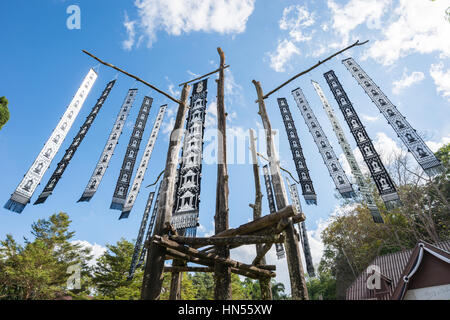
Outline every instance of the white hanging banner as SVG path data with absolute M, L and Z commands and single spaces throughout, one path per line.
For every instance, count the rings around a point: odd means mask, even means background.
M 336 188 L 343 198 L 352 198 L 355 194 L 353 189 L 330 143 L 307 100 L 303 92 L 299 87 L 291 92 L 310 132 L 316 144 L 324 162 L 334 183 Z
M 149 164 L 151 157 L 161 126 L 167 107 L 167 104 L 160 107 L 154 126 L 152 130 L 145 149 L 144 154 L 140 162 L 138 167 L 136 176 L 131 184 L 132 188 L 128 194 L 121 214 L 120 219 L 128 218 L 131 211 L 133 207 L 144 179 L 144 176 Z
M 45 173 L 62 144 L 81 109 L 98 76 L 94 70 L 90 69 L 65 112 L 50 137 L 26 174 L 12 195 L 9 201 L 5 204 L 5 208 L 14 212 L 21 213 L 25 207 L 29 202 L 37 187 L 40 183 Z
M 364 178 L 360 168 L 356 160 L 350 145 L 337 117 L 333 109 L 329 103 L 319 83 L 311 81 L 317 94 L 318 94 L 328 118 L 332 126 L 334 132 L 338 140 L 338 142 L 345 156 L 355 180 L 364 199 L 375 223 L 382 223 L 384 222 L 380 213 L 371 194 L 368 186 L 364 180 Z
M 83 194 L 78 202 L 89 202 L 96 192 L 102 180 L 117 145 L 130 110 L 133 104 L 138 91 L 138 89 L 130 89 L 127 94 L 121 108 L 105 146 L 103 151 L 92 175 L 85 189 Z
M 416 131 L 399 111 L 381 90 L 359 65 L 355 62 L 353 58 L 349 58 L 342 61 L 344 65 L 356 80 L 380 111 L 414 157 L 426 173 L 431 177 L 444 171 L 441 163 L 425 143 Z

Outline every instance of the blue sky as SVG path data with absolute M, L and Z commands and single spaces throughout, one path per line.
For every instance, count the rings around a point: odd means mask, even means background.
M 266 92 L 293 75 L 357 39 L 371 40 L 366 46 L 353 49 L 284 88 L 266 101 L 273 128 L 279 130 L 280 157 L 283 166 L 296 172 L 275 98 L 287 97 L 318 197 L 318 206 L 308 206 L 302 201 L 311 238 L 314 261 L 318 264 L 321 254 L 320 232 L 329 216 L 340 211 L 333 184 L 290 92 L 299 86 L 303 89 L 323 128 L 338 155 L 342 153 L 310 80 L 319 81 L 341 121 L 352 147 L 357 148 L 321 74 L 331 69 L 335 70 L 380 153 L 387 157 L 402 147 L 393 130 L 341 63 L 346 56 L 354 57 L 425 139 L 433 150 L 450 141 L 449 105 L 450 97 L 450 21 L 445 19 L 445 11 L 450 5 L 450 1 L 406 0 L 390 0 L 302 1 L 257 1 L 251 0 L 201 1 L 202 6 L 191 0 L 89 1 L 1 1 L 0 11 L 5 13 L 0 21 L 2 48 L 0 55 L 2 74 L 0 81 L 0 96 L 6 96 L 10 102 L 11 119 L 0 133 L 1 166 L 3 170 L 0 191 L 2 205 L 6 202 L 46 141 L 88 70 L 98 64 L 80 51 L 85 49 L 143 78 L 162 89 L 179 96 L 178 84 L 215 68 L 218 63 L 217 47 L 221 46 L 231 67 L 227 73 L 227 106 L 230 132 L 245 133 L 250 127 L 258 130 L 261 126 L 254 99 L 256 95 L 251 79 L 259 80 Z M 144 138 L 148 137 L 159 106 L 167 103 L 169 108 L 144 181 L 145 186 L 152 183 L 164 166 L 169 130 L 175 115 L 175 104 L 120 74 L 117 83 L 100 113 L 51 197 L 41 206 L 28 205 L 21 216 L 0 208 L 0 239 L 11 233 L 17 239 L 27 236 L 32 222 L 60 211 L 70 213 L 77 239 L 102 246 L 115 242 L 122 237 L 130 240 L 136 237 L 149 189 L 142 190 L 129 219 L 118 221 L 118 212 L 108 209 L 133 123 L 144 95 L 150 95 L 154 101 Z M 128 123 L 98 192 L 90 203 L 77 203 L 97 161 L 127 90 L 132 87 L 139 87 L 139 95 L 128 119 Z M 234 227 L 249 220 L 253 214 L 248 205 L 254 201 L 253 171 L 246 155 L 246 164 L 230 164 L 230 225 Z M 101 66 L 98 79 L 75 123 L 32 200 L 37 197 L 108 81 L 115 77 L 116 72 Z M 216 165 L 204 164 L 203 171 L 199 235 L 212 234 L 215 197 Z M 81 8 L 81 30 L 68 30 L 66 8 L 74 3 Z M 207 128 L 214 129 L 216 87 L 212 77 L 209 84 Z M 233 254 L 236 258 L 244 260 L 255 251 L 250 246 Z M 279 281 L 287 282 L 285 260 L 278 264 Z M 263 198 L 264 213 L 268 212 L 267 202 Z

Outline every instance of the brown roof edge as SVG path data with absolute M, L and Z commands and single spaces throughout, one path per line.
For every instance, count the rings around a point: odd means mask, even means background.
M 402 300 L 407 289 L 408 283 L 404 280 L 407 275 L 411 272 L 419 262 L 419 266 L 422 261 L 418 262 L 419 253 L 422 246 L 430 250 L 446 257 L 450 259 L 450 252 L 441 249 L 437 247 L 422 240 L 420 240 L 417 244 L 410 256 L 409 260 L 404 269 L 391 297 L 391 300 Z

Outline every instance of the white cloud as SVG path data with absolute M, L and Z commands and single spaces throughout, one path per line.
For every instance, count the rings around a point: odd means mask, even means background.
M 398 5 L 390 18 L 392 22 L 389 23 L 382 31 L 384 38 L 375 42 L 366 53 L 366 57 L 370 57 L 385 65 L 390 65 L 400 58 L 412 53 L 419 53 L 423 54 L 435 52 L 440 53 L 442 57 L 446 57 L 450 56 L 450 41 L 448 41 L 450 30 L 450 24 L 445 18 L 445 11 L 449 4 L 445 1 L 400 0 Z
M 399 94 L 402 90 L 411 86 L 414 84 L 419 82 L 423 80 L 425 76 L 423 72 L 415 71 L 408 75 L 406 72 L 403 73 L 402 78 L 398 80 L 393 82 L 393 88 L 392 90 L 394 94 Z
M 135 38 L 136 34 L 135 27 L 136 21 L 130 21 L 127 13 L 125 11 L 125 21 L 123 24 L 125 27 L 127 32 L 128 38 L 128 39 L 123 41 L 122 45 L 125 50 L 131 50 L 135 42 Z
M 450 101 L 450 68 L 445 71 L 444 70 L 444 66 L 442 62 L 438 64 L 432 64 L 430 70 L 430 74 L 433 79 L 435 84 L 437 87 L 436 89 L 438 93 L 439 93 L 449 101 Z
M 432 141 L 426 141 L 426 143 L 433 153 L 434 152 L 435 152 L 443 146 L 450 143 L 450 135 L 448 135 L 444 137 L 439 141 L 438 142 Z
M 375 116 L 376 117 L 372 116 L 366 115 L 365 114 L 361 114 L 361 116 L 363 119 L 364 120 L 370 122 L 375 122 L 379 120 L 379 117 Z
M 270 67 L 277 72 L 285 72 L 285 64 L 295 55 L 300 55 L 300 51 L 293 42 L 285 39 L 278 43 L 277 50 L 273 53 L 269 53 L 270 61 Z
M 295 5 L 297 6 L 292 6 L 286 7 L 283 11 L 283 15 L 281 21 L 280 19 L 279 25 L 281 30 L 288 30 L 289 34 L 293 41 L 299 42 L 308 41 L 312 39 L 311 34 L 305 36 L 303 29 L 312 26 L 315 22 L 314 14 L 308 11 L 305 6 Z
M 380 20 L 390 4 L 391 0 L 351 0 L 342 6 L 332 0 L 328 0 L 327 4 L 332 14 L 332 28 L 339 33 L 342 38 L 342 42 L 344 45 L 348 43 L 350 39 L 350 33 L 360 25 L 367 22 L 367 26 L 372 29 L 376 28 L 380 28 L 381 25 Z
M 136 0 L 135 5 L 138 10 L 139 19 L 138 22 L 139 26 L 143 31 L 148 41 L 150 47 L 156 40 L 158 31 L 163 30 L 170 35 L 178 36 L 184 33 L 188 33 L 193 31 L 216 32 L 223 34 L 232 34 L 241 33 L 245 31 L 247 21 L 254 9 L 255 0 L 205 0 L 201 1 L 191 0 Z
M 100 258 L 107 250 L 107 248 L 97 244 L 96 243 L 92 244 L 87 241 L 80 240 L 76 240 L 71 242 L 71 244 L 77 244 L 82 246 L 82 248 L 89 248 L 91 249 L 91 253 L 89 253 L 93 256 L 92 258 L 88 263 L 89 266 L 92 266 L 96 264 L 98 258 Z

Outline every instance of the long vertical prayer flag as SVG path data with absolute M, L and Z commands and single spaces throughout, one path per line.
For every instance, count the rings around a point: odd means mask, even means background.
M 152 130 L 145 149 L 144 154 L 138 166 L 137 173 L 132 183 L 131 182 L 132 189 L 128 194 L 121 214 L 120 219 L 128 218 L 132 208 L 135 202 L 143 181 L 145 173 L 149 164 L 152 153 L 157 139 L 167 106 L 168 105 L 164 105 L 160 107 L 160 108 Z
M 315 272 L 313 264 L 312 259 L 311 251 L 308 238 L 305 222 L 303 221 L 298 224 L 299 228 L 301 242 L 305 259 L 307 271 L 310 277 L 315 277 Z M 299 213 L 303 212 L 300 201 L 296 184 L 291 184 L 288 178 L 286 177 L 287 182 L 290 195 L 292 203 Z
M 86 202 L 90 201 L 98 189 L 99 185 L 102 180 L 111 159 L 114 153 L 115 148 L 117 145 L 127 118 L 138 91 L 138 89 L 130 89 L 127 94 L 117 117 L 100 158 L 88 183 L 79 201 L 77 202 Z
M 112 80 L 114 81 L 109 82 L 100 97 L 83 124 L 78 132 L 69 148 L 66 151 L 63 157 L 59 163 L 58 163 L 57 167 L 48 181 L 44 189 L 37 200 L 34 204 L 40 204 L 45 202 L 47 198 L 51 195 L 66 169 L 86 135 L 98 114 L 114 85 L 117 80 Z
M 317 198 L 309 172 L 302 149 L 295 125 L 290 110 L 289 106 L 284 99 L 285 104 L 280 109 L 283 120 L 288 138 L 294 162 L 299 179 L 302 189 L 302 193 L 305 200 L 307 204 L 317 204 Z
M 131 280 L 133 278 L 139 256 L 142 250 L 142 241 L 143 241 L 149 215 L 153 201 L 154 196 L 156 192 L 150 192 L 141 222 L 141 223 L 136 241 L 132 258 L 129 273 L 128 280 Z
M 118 210 L 122 210 L 123 208 L 130 184 L 131 178 L 136 161 L 142 139 L 143 132 L 144 132 L 153 100 L 152 98 L 145 96 L 137 117 L 135 123 L 133 131 L 131 136 L 129 142 L 115 189 L 110 209 Z
M 333 70 L 325 73 L 324 76 L 339 106 L 350 129 L 363 156 L 364 160 L 368 167 L 372 177 L 377 187 L 381 197 L 388 207 L 399 205 L 400 201 L 394 184 L 383 164 L 356 112 L 352 104 Z
M 276 207 L 274 198 L 273 194 L 273 190 L 272 183 L 270 177 L 269 169 L 268 165 L 264 165 L 266 166 L 263 166 L 263 174 L 265 182 L 266 189 L 269 208 L 270 213 L 275 213 L 276 211 Z M 284 246 L 280 243 L 276 243 L 276 249 L 277 259 L 281 259 L 285 257 Z
M 303 92 L 299 87 L 291 92 L 292 93 L 299 109 L 318 148 L 323 160 L 338 191 L 344 198 L 350 198 L 355 195 L 352 187 L 330 143 L 307 100 Z
M 159 184 L 157 195 L 154 207 L 152 213 L 152 214 L 148 227 L 144 243 L 144 245 L 141 252 L 138 263 L 136 267 L 137 268 L 143 266 L 146 255 L 149 242 L 153 234 L 154 225 L 156 220 L 156 216 L 158 211 L 158 206 L 160 197 L 161 187 L 162 183 Z
M 4 207 L 9 210 L 19 213 L 21 213 L 30 200 L 37 187 L 40 183 L 45 173 L 62 144 L 81 109 L 90 91 L 98 76 L 94 70 L 90 69 L 65 112 L 50 137 L 26 174 Z
M 383 223 L 383 219 L 376 205 L 368 186 L 365 181 L 363 175 L 344 132 L 336 115 L 333 109 L 329 103 L 320 85 L 316 81 L 311 81 L 322 103 L 324 109 L 331 124 L 343 152 L 346 158 L 356 182 L 370 212 L 375 223 Z
M 443 167 L 441 163 L 419 135 L 397 108 L 357 63 L 351 57 L 342 61 L 344 65 L 356 80 L 380 111 L 405 145 L 425 172 L 431 177 L 439 173 L 443 172 Z
M 182 158 L 178 173 L 178 179 L 176 183 L 176 191 L 174 209 L 171 222 L 175 229 L 181 234 L 195 237 L 198 224 L 200 196 L 203 143 L 203 138 L 207 98 L 207 79 L 194 83 L 186 124 L 186 132 L 183 144 Z

